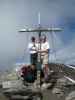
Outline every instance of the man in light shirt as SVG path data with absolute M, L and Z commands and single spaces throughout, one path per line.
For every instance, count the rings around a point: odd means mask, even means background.
M 33 37 L 32 36 L 31 41 L 28 46 L 29 49 L 30 57 L 31 64 L 36 65 L 37 63 L 37 51 L 38 47 L 37 46 L 35 37 Z
M 41 55 L 42 68 L 44 73 L 44 78 L 47 79 L 48 78 L 49 68 L 48 64 L 49 58 L 49 44 L 45 35 L 42 35 L 41 50 L 40 49 Z

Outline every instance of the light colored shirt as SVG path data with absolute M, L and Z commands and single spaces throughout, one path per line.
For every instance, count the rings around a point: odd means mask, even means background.
M 30 54 L 38 53 L 37 52 L 38 48 L 36 42 L 34 46 L 34 43 L 29 43 L 28 47 L 29 49 Z
M 49 50 L 49 43 L 47 42 L 43 43 L 41 45 L 41 50 L 44 51 Z M 49 54 L 47 52 L 42 52 L 41 55 Z

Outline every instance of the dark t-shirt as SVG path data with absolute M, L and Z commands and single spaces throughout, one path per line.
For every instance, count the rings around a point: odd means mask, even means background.
M 30 66 L 26 67 L 24 67 L 26 66 L 22 67 L 21 72 L 22 70 L 22 77 L 23 77 L 25 81 L 30 82 L 34 82 L 34 81 L 36 78 L 36 70 L 32 70 Z

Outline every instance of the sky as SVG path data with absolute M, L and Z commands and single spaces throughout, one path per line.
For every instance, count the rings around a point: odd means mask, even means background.
M 47 27 L 59 27 L 63 28 L 63 31 L 59 33 L 53 33 L 53 37 L 52 39 L 50 33 L 46 33 L 47 35 L 50 46 L 51 51 L 50 54 L 50 58 L 49 56 L 50 61 L 56 61 L 60 63 L 71 64 L 75 64 L 75 26 L 75 0 L 0 0 L 0 69 L 5 69 L 10 68 L 12 67 L 14 63 L 22 61 L 29 62 L 29 53 L 27 47 L 28 44 L 30 40 L 30 37 L 34 35 L 35 36 L 37 36 L 37 33 L 30 33 L 32 34 L 26 33 L 20 34 L 18 31 L 23 28 L 26 27 L 34 27 L 38 26 L 38 12 L 40 12 L 40 15 L 41 25 Z M 53 42 L 52 41 L 53 38 Z

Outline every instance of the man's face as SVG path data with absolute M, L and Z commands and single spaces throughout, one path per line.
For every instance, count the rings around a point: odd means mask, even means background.
M 33 44 L 35 41 L 36 40 L 32 40 Z
M 35 38 L 30 39 L 33 41 L 31 42 L 35 42 Z
M 35 69 L 35 65 L 31 65 L 31 69 L 34 70 Z
M 42 40 L 43 43 L 46 42 L 46 37 L 44 36 L 43 35 Z

